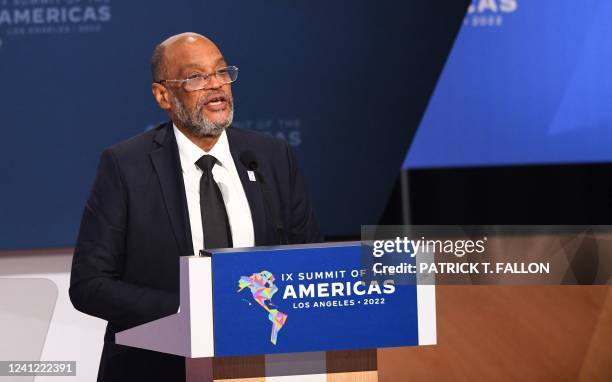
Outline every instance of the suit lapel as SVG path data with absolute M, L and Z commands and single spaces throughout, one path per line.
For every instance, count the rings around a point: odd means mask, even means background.
M 150 156 L 158 176 L 160 183 L 165 204 L 178 245 L 181 255 L 189 255 L 193 254 L 193 246 L 190 233 L 191 232 L 188 215 L 187 208 L 184 184 L 176 140 L 173 132 L 171 123 L 167 123 L 163 128 L 159 129 L 154 139 L 155 142 L 158 147 L 151 152 Z
M 242 152 L 249 150 L 248 143 L 241 139 L 234 132 L 234 128 L 230 128 L 226 130 L 231 153 L 250 207 L 255 237 L 255 245 L 269 245 L 267 234 L 266 218 L 262 190 L 259 181 L 255 182 L 249 180 L 247 167 L 240 161 L 240 156 Z

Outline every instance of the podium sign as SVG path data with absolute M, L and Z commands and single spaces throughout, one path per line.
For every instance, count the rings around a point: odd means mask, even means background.
M 425 286 L 394 284 L 393 280 L 365 282 L 360 243 L 340 244 L 286 247 L 240 250 L 232 249 L 213 252 L 212 259 L 215 356 L 240 356 L 245 355 L 377 348 L 419 345 L 419 329 L 435 333 L 435 309 L 425 315 L 429 321 L 419 322 L 419 295 L 417 291 Z M 427 298 L 422 292 L 421 298 Z

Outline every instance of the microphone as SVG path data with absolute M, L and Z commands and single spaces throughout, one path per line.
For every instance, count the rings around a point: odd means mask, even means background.
M 259 165 L 255 155 L 252 151 L 247 150 L 247 151 L 242 152 L 239 158 L 242 164 L 249 170 L 254 172 L 260 186 L 264 199 L 266 209 L 272 216 L 273 222 L 278 238 L 279 244 L 288 244 L 281 218 L 276 205 L 273 201 L 269 190 L 262 175 L 259 171 Z
M 241 153 L 240 157 L 240 161 L 244 164 L 247 169 L 252 171 L 257 172 L 258 167 L 258 163 L 254 153 L 251 151 L 245 151 Z

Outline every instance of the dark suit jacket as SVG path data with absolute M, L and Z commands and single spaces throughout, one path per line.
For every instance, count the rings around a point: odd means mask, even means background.
M 102 154 L 95 181 L 85 208 L 73 259 L 69 294 L 74 307 L 82 312 L 108 321 L 98 379 L 106 381 L 136 380 L 184 380 L 184 358 L 115 345 L 114 340 L 115 333 L 177 312 L 179 304 L 179 256 L 193 254 L 185 193 L 177 145 L 171 123 L 167 123 L 106 150 Z M 272 214 L 279 215 L 288 243 L 318 242 L 322 239 L 315 219 L 311 202 L 305 190 L 303 179 L 290 148 L 286 142 L 264 134 L 230 127 L 227 131 L 229 145 L 250 206 L 257 246 L 279 244 L 279 237 Z M 265 184 L 264 191 L 260 182 L 249 182 L 246 166 L 239 160 L 243 151 L 251 151 L 257 159 L 258 169 Z

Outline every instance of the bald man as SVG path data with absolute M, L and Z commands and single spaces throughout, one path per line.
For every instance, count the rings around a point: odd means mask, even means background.
M 177 312 L 179 303 L 179 256 L 198 254 L 203 249 L 317 242 L 322 239 L 296 160 L 286 142 L 264 134 L 230 127 L 233 119 L 234 106 L 231 84 L 237 80 L 238 68 L 228 64 L 216 45 L 204 36 L 191 32 L 170 37 L 155 48 L 151 62 L 153 79 L 152 90 L 155 101 L 168 114 L 170 121 L 152 130 L 109 148 L 102 154 L 93 187 L 84 211 L 74 254 L 69 294 L 75 309 L 108 321 L 98 376 L 98 381 L 179 381 L 185 378 L 185 358 L 116 345 L 115 333 Z

